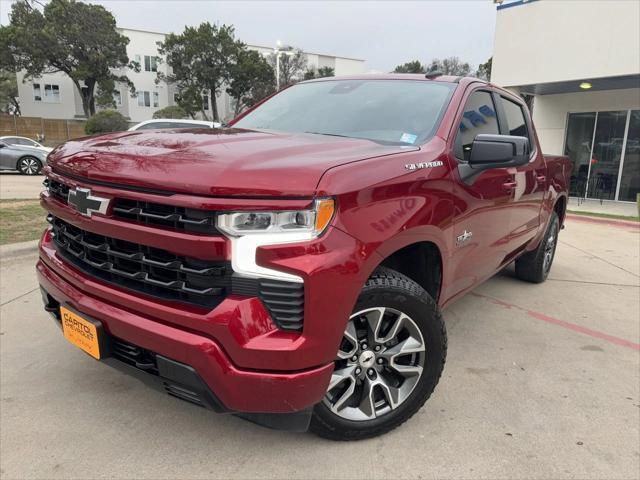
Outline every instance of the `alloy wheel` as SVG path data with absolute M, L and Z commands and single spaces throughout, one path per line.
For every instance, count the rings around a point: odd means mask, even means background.
M 544 248 L 543 266 L 543 270 L 546 274 L 550 269 L 555 252 L 557 233 L 557 227 L 555 223 L 551 227 Z
M 323 402 L 333 413 L 345 419 L 355 421 L 366 421 L 381 417 L 396 409 L 408 399 L 422 376 L 425 358 L 425 344 L 422 334 L 414 321 L 406 314 L 396 309 L 381 307 L 364 309 L 353 314 L 350 318 L 342 340 L 329 386 Z
M 20 161 L 20 168 L 21 173 L 28 175 L 35 175 L 39 170 L 39 162 L 35 159 L 31 157 L 27 157 Z

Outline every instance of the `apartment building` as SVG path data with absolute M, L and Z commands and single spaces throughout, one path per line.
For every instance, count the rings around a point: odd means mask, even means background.
M 176 104 L 177 91 L 174 86 L 156 82 L 157 72 L 168 73 L 166 63 L 157 60 L 159 56 L 157 42 L 164 41 L 165 33 L 145 31 L 133 29 L 118 29 L 131 40 L 126 50 L 130 59 L 139 62 L 141 68 L 139 72 L 129 70 L 125 72 L 135 85 L 136 93 L 133 97 L 126 86 L 120 86 L 114 96 L 117 110 L 133 122 L 139 122 L 151 118 L 154 112 L 161 108 Z M 23 82 L 24 74 L 20 72 L 17 76 L 20 102 L 22 115 L 49 118 L 71 119 L 84 117 L 81 99 L 72 81 L 65 74 L 46 74 L 39 78 Z M 365 73 L 364 60 L 305 52 L 309 68 L 330 67 L 334 69 L 336 75 L 347 75 Z M 217 99 L 218 112 L 223 120 L 231 119 L 233 115 L 233 106 L 229 96 L 224 91 Z M 267 54 L 274 50 L 268 46 L 247 45 L 248 48 Z M 213 99 L 205 98 L 205 112 L 210 113 Z

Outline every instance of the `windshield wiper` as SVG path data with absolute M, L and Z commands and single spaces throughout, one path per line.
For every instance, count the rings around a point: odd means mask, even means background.
M 356 137 L 352 137 L 344 135 L 330 133 L 318 132 L 308 131 L 303 132 L 309 134 L 314 134 L 321 135 L 337 137 L 346 138 L 358 138 Z

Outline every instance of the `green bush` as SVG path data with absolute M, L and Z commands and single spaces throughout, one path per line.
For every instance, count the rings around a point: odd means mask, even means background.
M 176 105 L 177 106 L 168 106 L 156 111 L 153 115 L 153 119 L 164 119 L 162 118 L 171 119 L 183 119 L 188 116 L 185 110 L 181 107 Z
M 124 116 L 115 110 L 104 110 L 97 113 L 88 120 L 85 125 L 85 133 L 90 135 L 94 134 L 128 130 L 129 123 Z

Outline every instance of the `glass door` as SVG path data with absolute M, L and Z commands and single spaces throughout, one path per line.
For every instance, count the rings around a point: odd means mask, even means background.
M 625 128 L 627 120 L 627 110 L 622 111 L 598 112 L 588 177 L 587 192 L 587 198 L 605 200 L 615 200 L 617 186 L 625 135 Z
M 619 200 L 624 201 L 636 201 L 637 196 L 640 191 L 640 110 L 631 110 L 626 142 L 619 192 Z
M 571 159 L 573 166 L 570 184 L 570 196 L 584 197 L 586 193 L 594 131 L 597 115 L 594 111 L 585 113 L 570 113 L 568 117 L 567 131 L 564 154 Z

